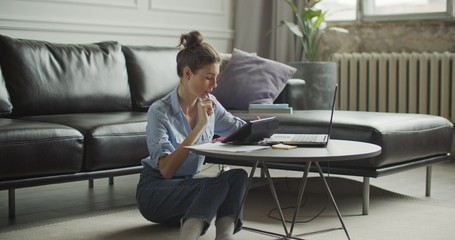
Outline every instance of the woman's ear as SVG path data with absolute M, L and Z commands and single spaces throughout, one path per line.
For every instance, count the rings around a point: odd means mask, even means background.
M 183 75 L 184 79 L 188 80 L 191 79 L 192 75 L 193 75 L 191 69 L 189 67 L 185 67 L 184 69 L 183 67 Z

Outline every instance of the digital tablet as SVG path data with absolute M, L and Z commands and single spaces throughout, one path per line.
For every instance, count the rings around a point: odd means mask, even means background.
M 279 126 L 279 120 L 275 117 L 270 117 L 261 119 L 249 121 L 244 125 L 228 136 L 222 140 L 222 143 L 228 143 L 244 145 L 252 144 L 256 144 L 265 138 L 269 138 L 277 130 Z

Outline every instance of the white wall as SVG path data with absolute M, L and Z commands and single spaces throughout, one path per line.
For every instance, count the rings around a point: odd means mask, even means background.
M 35 39 L 65 43 L 86 43 L 109 40 L 115 40 L 125 44 L 136 45 L 177 46 L 180 35 L 191 30 L 198 30 L 202 32 L 206 40 L 216 47 L 220 52 L 231 52 L 234 34 L 233 27 L 233 0 L 0 0 L 0 34 L 18 38 Z

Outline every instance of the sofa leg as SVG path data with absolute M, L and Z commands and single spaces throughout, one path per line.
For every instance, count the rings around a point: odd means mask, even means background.
M 88 182 L 88 186 L 91 190 L 94 186 L 94 179 L 89 179 Z
M 14 218 L 15 216 L 15 189 L 8 189 L 8 198 L 9 212 L 9 216 L 10 218 Z
M 425 196 L 429 197 L 430 195 L 431 197 L 431 188 L 432 172 L 432 167 L 431 165 L 426 167 L 426 189 Z
M 368 177 L 363 177 L 363 192 L 362 201 L 363 199 L 362 208 L 362 214 L 364 215 L 368 215 L 369 213 L 369 209 L 370 191 L 370 178 Z
M 114 177 L 109 177 L 109 185 L 112 185 L 110 186 L 114 185 Z

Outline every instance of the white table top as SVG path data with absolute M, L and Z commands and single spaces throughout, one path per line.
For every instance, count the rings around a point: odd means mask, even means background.
M 381 147 L 377 145 L 373 144 L 355 141 L 339 140 L 331 139 L 326 147 L 301 147 L 289 150 L 282 150 L 270 148 L 252 151 L 242 152 L 233 152 L 199 149 L 190 149 L 194 153 L 211 157 L 236 160 L 259 161 L 282 162 L 291 163 L 315 161 L 341 161 L 361 159 L 373 157 L 379 155 L 381 152 Z

